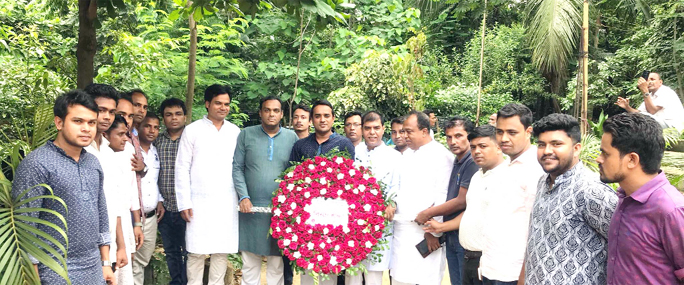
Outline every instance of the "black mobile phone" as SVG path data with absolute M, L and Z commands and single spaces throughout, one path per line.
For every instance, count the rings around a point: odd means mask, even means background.
M 429 250 L 426 239 L 423 239 L 421 242 L 416 245 L 416 247 L 419 252 L 423 258 L 425 258 L 431 253 Z M 446 237 L 447 236 L 443 235 L 439 237 L 439 241 L 440 247 L 446 241 Z
M 116 266 L 116 262 L 113 262 L 111 265 L 113 274 L 115 272 L 116 272 L 117 267 Z
M 648 79 L 650 72 L 651 71 L 645 70 L 641 73 L 643 74 L 640 76 L 646 80 L 648 80 Z

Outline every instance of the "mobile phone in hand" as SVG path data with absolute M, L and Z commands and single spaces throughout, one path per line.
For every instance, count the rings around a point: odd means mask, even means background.
M 646 80 L 648 80 L 648 79 L 650 72 L 649 70 L 645 70 L 641 73 L 643 74 L 640 76 Z

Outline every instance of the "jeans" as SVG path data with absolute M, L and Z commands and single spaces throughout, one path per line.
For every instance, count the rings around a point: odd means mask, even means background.
M 502 281 L 490 280 L 483 276 L 483 284 L 486 285 L 516 285 L 517 283 L 517 281 L 503 282 Z
M 284 284 L 287 285 L 292 285 L 293 283 L 293 274 L 292 267 L 290 263 L 291 261 L 288 257 L 284 256 L 282 256 L 283 262 Z
M 187 274 L 186 270 L 187 262 L 187 254 L 185 246 L 185 239 L 186 223 L 181 217 L 180 212 L 174 212 L 166 211 L 158 225 L 158 229 L 161 235 L 167 263 L 171 279 L 170 285 L 183 285 L 187 284 Z
M 447 232 L 446 245 L 446 255 L 451 285 L 461 285 L 463 280 L 462 275 L 463 277 L 464 250 L 459 242 L 458 231 L 454 231 L 450 232 Z
M 478 274 L 478 270 L 480 261 L 480 257 L 475 258 L 464 258 L 463 271 L 463 285 L 482 285 L 483 283 L 479 279 Z

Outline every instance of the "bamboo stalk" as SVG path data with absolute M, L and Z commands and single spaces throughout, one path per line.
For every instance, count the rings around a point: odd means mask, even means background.
M 484 7 L 482 23 L 481 32 L 481 40 L 480 61 L 479 80 L 478 89 L 477 110 L 475 123 L 478 127 L 479 122 L 481 107 L 482 84 L 483 78 L 483 71 L 484 63 L 483 65 L 484 55 L 484 48 L 485 36 L 486 22 L 487 4 L 487 0 L 484 0 Z

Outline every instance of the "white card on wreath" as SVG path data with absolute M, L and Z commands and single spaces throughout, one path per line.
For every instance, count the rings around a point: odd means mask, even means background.
M 305 209 L 310 215 L 305 224 L 314 225 L 320 225 L 345 226 L 348 224 L 349 212 L 349 206 L 346 200 L 337 198 L 335 199 L 327 199 L 322 197 L 319 197 L 312 199 L 311 204 L 306 206 Z

